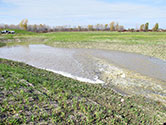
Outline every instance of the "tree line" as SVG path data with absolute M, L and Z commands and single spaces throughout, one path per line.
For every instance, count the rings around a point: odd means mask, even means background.
M 162 29 L 159 29 L 159 25 L 157 22 L 152 29 L 149 29 L 149 24 L 148 22 L 140 25 L 139 29 L 133 28 L 131 28 L 125 29 L 123 25 L 120 25 L 120 24 L 113 21 L 109 24 L 99 24 L 93 25 L 77 26 L 68 26 L 68 25 L 52 27 L 48 26 L 49 25 L 42 24 L 36 25 L 38 24 L 30 25 L 28 23 L 28 19 L 24 19 L 17 25 L 12 25 L 2 24 L 0 25 L 0 29 L 18 29 L 25 30 L 33 32 L 44 32 L 42 33 L 51 32 L 59 32 L 66 31 L 70 32 L 75 31 L 75 32 L 79 31 L 109 31 L 126 32 L 144 32 L 155 31 L 153 32 L 162 31 L 166 31 Z

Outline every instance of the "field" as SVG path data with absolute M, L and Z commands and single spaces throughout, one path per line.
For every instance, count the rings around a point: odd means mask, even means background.
M 26 64 L 3 59 L 0 59 L 0 124 L 47 124 L 55 123 L 68 124 L 73 124 L 77 123 L 82 124 L 134 124 L 132 125 L 140 124 L 163 124 L 166 120 L 166 107 L 161 102 L 134 95 L 128 96 L 121 96 L 120 94 L 116 93 L 109 87 L 105 85 L 84 83 L 47 71 L 35 68 Z M 87 48 L 94 48 L 116 50 L 139 53 L 155 57 L 166 60 L 166 33 L 153 32 L 130 33 L 108 32 L 69 32 L 43 33 L 34 33 L 17 30 L 15 35 L 0 35 L 0 46 L 21 44 L 25 45 L 32 44 L 45 44 L 58 47 Z
M 7 42 L 7 45 L 28 44 L 33 44 L 42 43 L 53 46 L 60 47 L 81 48 L 96 48 L 100 49 L 117 50 L 131 52 L 140 53 L 145 55 L 152 56 L 162 59 L 166 60 L 166 33 L 164 32 L 121 32 L 123 33 L 117 32 L 66 32 L 46 33 L 35 33 L 18 30 L 16 30 L 16 34 L 14 35 L 0 35 L 0 41 L 3 42 Z
M 0 96 L 0 120 L 1 124 L 19 124 L 42 123 L 40 124 L 49 123 L 93 123 L 93 124 L 97 123 L 124 124 L 153 124 L 162 123 L 164 119 L 165 107 L 158 102 L 154 102 L 145 98 L 141 97 L 131 96 L 133 97 L 124 97 L 116 93 L 110 89 L 105 86 L 89 84 L 80 82 L 46 71 L 34 68 L 25 64 L 6 60 L 0 59 Z

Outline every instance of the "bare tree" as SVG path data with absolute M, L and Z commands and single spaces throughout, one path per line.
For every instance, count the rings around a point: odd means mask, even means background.
M 119 31 L 122 32 L 124 31 L 124 26 L 122 25 L 119 26 Z
M 115 30 L 118 31 L 119 31 L 119 26 L 118 22 L 115 26 Z

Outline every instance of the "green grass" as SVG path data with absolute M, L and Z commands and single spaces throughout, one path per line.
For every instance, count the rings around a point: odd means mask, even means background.
M 1 43 L 0 41 L 0 47 L 2 47 L 6 45 L 5 43 Z
M 166 60 L 166 32 L 126 32 L 122 33 L 116 32 L 59 32 L 55 33 L 39 34 L 44 40 L 45 38 L 44 42 L 40 42 L 51 46 L 60 47 L 79 48 L 93 48 L 100 49 L 115 50 L 119 51 L 132 52 L 154 57 Z
M 73 124 L 77 123 L 82 124 L 134 124 L 132 125 L 141 124 L 162 124 L 166 119 L 165 115 L 166 111 L 166 108 L 161 104 L 142 97 L 133 96 L 129 97 L 126 96 L 124 97 L 116 93 L 110 88 L 106 86 L 85 83 L 81 82 L 55 74 L 54 73 L 39 69 L 33 67 L 25 64 L 2 59 L 0 59 L 0 124 L 32 124 L 36 123 L 45 124 L 59 124 Z
M 57 47 L 78 48 L 92 48 L 101 49 L 114 50 L 130 52 L 139 53 L 144 55 L 156 57 L 161 59 L 166 60 L 166 32 L 114 32 L 64 32 L 44 33 L 35 33 L 29 32 L 22 30 L 15 30 L 17 34 L 11 35 L 0 35 L 0 40 L 1 44 L 3 42 L 10 46 L 10 45 L 27 44 L 44 44 Z
M 56 41 L 65 42 L 90 42 L 88 41 L 98 42 L 96 41 L 101 42 L 107 40 L 108 42 L 112 42 L 112 40 L 119 40 L 119 42 L 126 43 L 126 42 L 130 44 L 143 44 L 141 43 L 148 44 L 146 43 L 153 44 L 157 44 L 160 40 L 164 40 L 165 42 L 164 44 L 166 44 L 165 38 L 166 38 L 166 33 L 132 33 L 131 32 L 127 33 L 111 32 L 59 32 L 55 33 L 41 34 L 43 36 L 47 38 L 52 42 Z M 138 41 L 137 43 L 134 41 Z
M 83 124 L 134 124 L 132 125 L 141 124 L 161 124 L 166 121 L 166 108 L 160 102 L 156 102 L 139 96 L 124 97 L 116 93 L 110 88 L 106 86 L 90 84 L 81 82 L 68 78 L 43 70 L 38 69 L 25 64 L 2 59 L 0 59 L 0 124 L 24 124 L 39 123 L 43 124 L 45 123 L 49 124 L 53 123 L 70 124 L 78 123 Z M 21 30 L 15 30 L 17 34 L 4 35 L 0 35 L 0 47 L 5 45 L 32 44 L 44 44 L 61 47 L 88 48 L 93 48 L 115 50 L 134 52 L 157 57 L 162 59 L 166 59 L 166 33 L 161 33 L 157 32 L 151 33 L 152 32 L 144 33 L 130 33 L 108 32 L 67 32 L 45 33 L 34 33 Z
M 60 42 L 106 42 L 115 43 L 115 41 L 122 44 L 162 44 L 166 45 L 166 32 L 121 32 L 123 33 L 119 32 L 64 32 L 46 33 L 35 33 L 22 30 L 15 30 L 16 34 L 14 35 L 4 35 L 0 38 L 8 39 L 9 38 L 13 39 L 18 38 L 37 37 L 43 37 L 41 38 L 45 39 L 45 43 Z

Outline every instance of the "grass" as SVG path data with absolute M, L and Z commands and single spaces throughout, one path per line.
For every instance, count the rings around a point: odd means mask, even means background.
M 1 43 L 0 41 L 0 47 L 2 47 L 6 45 L 5 43 Z
M 119 32 L 63 32 L 45 33 L 38 33 L 30 32 L 22 30 L 15 30 L 16 34 L 14 35 L 1 35 L 1 38 L 8 39 L 22 38 L 31 37 L 41 37 L 45 39 L 46 40 L 45 43 L 58 42 L 102 42 L 106 41 L 112 43 L 114 43 L 114 41 L 118 41 L 118 43 L 127 44 L 162 44 L 166 45 L 166 40 L 165 42 L 166 36 L 166 32 L 121 32 L 123 33 Z
M 134 95 L 129 97 L 120 95 L 114 92 L 110 87 L 106 86 L 90 84 L 81 82 L 52 73 L 44 70 L 38 69 L 28 65 L 3 59 L 0 59 L 0 124 L 52 124 L 77 124 L 75 123 L 84 124 L 134 124 L 132 125 L 141 124 L 163 124 L 166 120 L 166 107 L 159 102 L 153 101 L 144 97 Z M 67 32 L 45 33 L 34 33 L 21 30 L 15 30 L 17 34 L 4 35 L 0 35 L 0 46 L 24 44 L 46 44 L 52 46 L 78 48 L 92 48 L 116 50 L 139 53 L 146 55 L 153 56 L 162 59 L 166 59 L 166 33 L 154 32 L 142 33 L 144 32 L 136 33 L 101 32 Z
M 124 97 L 114 92 L 113 90 L 106 86 L 85 83 L 81 82 L 52 73 L 44 70 L 38 69 L 28 65 L 3 59 L 0 59 L 0 124 L 36 124 L 34 123 L 43 124 L 59 124 L 77 124 L 75 123 L 84 124 L 134 124 L 132 125 L 141 124 L 162 124 L 166 119 L 165 112 L 166 114 L 166 108 L 161 104 L 142 97 L 133 96 L 129 97 L 126 96 Z
M 138 43 L 140 44 L 142 43 L 147 44 L 147 41 L 150 44 L 158 44 L 155 42 L 157 42 L 162 39 L 164 40 L 166 37 L 166 33 L 132 33 L 129 32 L 129 33 L 110 32 L 109 32 L 61 32 L 57 33 L 52 33 L 44 34 L 43 36 L 47 37 L 45 38 L 50 38 L 50 41 L 70 42 L 87 42 L 91 41 L 92 42 L 97 42 L 95 41 L 101 42 L 107 40 L 108 42 L 114 40 L 119 40 L 120 43 L 123 42 L 121 43 L 138 44 Z M 132 41 L 142 40 L 142 42 L 134 42 Z
M 7 45 L 28 44 L 46 44 L 52 46 L 59 47 L 80 48 L 94 48 L 101 49 L 114 50 L 130 52 L 138 53 L 146 55 L 155 57 L 166 60 L 166 32 L 121 32 L 123 33 L 117 32 L 65 32 L 45 33 L 34 33 L 21 30 L 16 30 L 16 34 L 14 35 L 0 35 L 0 41 L 3 42 L 7 43 Z

